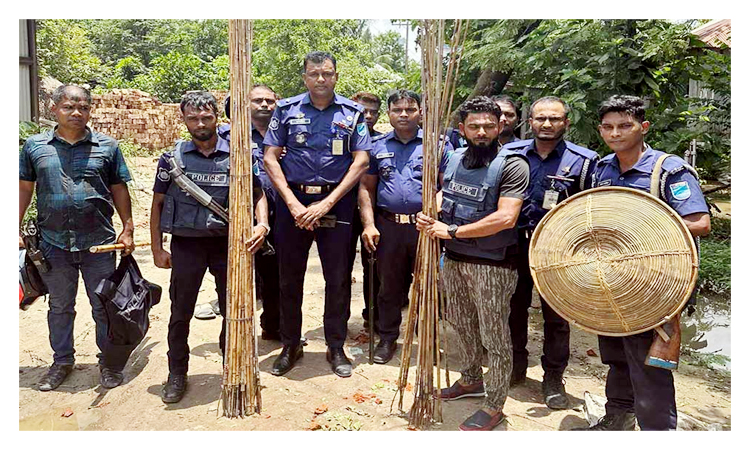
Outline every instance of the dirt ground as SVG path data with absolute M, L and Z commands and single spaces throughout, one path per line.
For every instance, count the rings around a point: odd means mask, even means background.
M 312 247 L 304 290 L 303 334 L 307 339 L 304 358 L 284 377 L 270 376 L 270 368 L 282 348 L 279 342 L 259 340 L 259 359 L 263 409 L 261 414 L 242 419 L 229 419 L 219 416 L 218 405 L 221 389 L 221 358 L 218 345 L 220 320 L 193 320 L 189 340 L 191 354 L 187 393 L 181 403 L 166 405 L 160 399 L 161 388 L 167 377 L 167 327 L 169 316 L 169 271 L 155 268 L 148 247 L 136 249 L 135 255 L 144 276 L 164 288 L 162 301 L 151 310 L 151 329 L 128 361 L 123 385 L 109 391 L 99 386 L 93 323 L 89 304 L 81 282 L 79 287 L 75 328 L 76 369 L 57 391 L 40 392 L 36 385 L 52 361 L 46 322 L 47 302 L 39 301 L 28 310 L 19 312 L 19 430 L 294 430 L 320 429 L 381 430 L 405 430 L 409 421 L 397 409 L 395 381 L 399 373 L 401 346 L 392 362 L 385 365 L 368 365 L 368 343 L 355 338 L 364 332 L 360 311 L 363 307 L 361 264 L 355 263 L 349 336 L 344 349 L 354 363 L 353 377 L 342 379 L 333 374 L 326 360 L 322 320 L 324 283 L 316 248 Z M 541 311 L 532 307 L 529 340 L 530 366 L 526 383 L 511 389 L 504 410 L 508 418 L 496 430 L 563 430 L 586 425 L 583 403 L 584 391 L 604 397 L 605 366 L 600 363 L 596 336 L 573 328 L 571 335 L 571 356 L 566 376 L 566 388 L 574 409 L 553 412 L 545 407 L 541 393 Z M 725 430 L 731 429 L 731 403 L 730 380 L 714 371 L 682 363 L 675 375 L 678 411 L 710 424 L 719 424 Z M 148 241 L 148 216 L 156 158 L 135 158 L 129 165 L 136 181 L 134 210 L 137 241 Z M 467 399 L 443 404 L 443 420 L 433 430 L 454 430 L 481 405 L 481 399 Z M 207 274 L 197 302 L 202 303 L 216 298 L 215 287 L 211 274 Z M 449 350 L 450 381 L 458 378 L 455 359 L 451 358 Z M 415 343 L 409 380 L 413 383 L 417 352 Z M 407 390 L 403 404 L 407 411 L 412 401 L 413 391 Z

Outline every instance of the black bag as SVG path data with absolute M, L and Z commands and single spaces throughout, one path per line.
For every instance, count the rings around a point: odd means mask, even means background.
M 149 327 L 149 315 L 150 308 L 159 303 L 162 291 L 161 287 L 144 279 L 132 255 L 128 255 L 121 258 L 119 265 L 111 276 L 101 281 L 94 292 L 106 308 L 108 324 L 107 345 L 103 350 L 104 367 L 119 371 L 123 369 L 131 353 L 141 342 Z

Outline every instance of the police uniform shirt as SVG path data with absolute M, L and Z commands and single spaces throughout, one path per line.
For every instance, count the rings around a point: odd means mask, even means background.
M 662 169 L 670 172 L 664 184 L 660 183 L 661 192 L 659 197 L 675 210 L 682 217 L 695 213 L 705 213 L 709 212 L 698 181 L 691 171 L 687 169 L 687 162 L 676 156 L 670 156 L 663 163 Z M 635 165 L 624 173 L 620 172 L 619 160 L 614 153 L 603 158 L 596 167 L 594 178 L 596 187 L 609 186 L 616 186 L 627 187 L 650 192 L 651 176 L 655 164 L 663 152 L 657 151 L 647 145 L 644 153 Z M 672 170 L 668 170 L 671 165 L 677 166 Z
M 395 131 L 391 131 L 384 136 L 374 141 L 374 147 L 371 153 L 370 164 L 367 174 L 378 176 L 376 203 L 377 207 L 396 214 L 413 214 L 422 210 L 423 142 L 423 131 L 420 127 L 415 137 L 405 144 L 396 136 Z M 447 165 L 448 155 L 453 149 L 450 143 L 446 142 L 438 171 L 443 174 Z
M 579 178 L 586 159 L 579 155 L 571 160 L 565 161 L 566 166 L 562 168 L 564 154 L 569 147 L 575 145 L 563 139 L 558 143 L 552 152 L 544 159 L 537 153 L 535 139 L 507 143 L 505 148 L 518 151 L 528 157 L 529 165 L 529 186 L 524 199 L 524 204 L 518 219 L 518 228 L 534 228 L 549 210 L 543 208 L 545 193 L 550 190 L 560 192 L 558 202 L 581 191 L 581 187 Z M 584 148 L 594 156 L 593 161 L 587 168 L 583 187 L 589 188 L 595 163 L 599 159 L 594 152 Z M 558 175 L 576 180 L 570 182 L 549 178 Z
M 363 108 L 358 104 L 344 97 L 335 94 L 331 104 L 321 111 L 313 106 L 308 92 L 278 102 L 263 142 L 264 146 L 286 147 L 287 152 L 280 164 L 288 182 L 309 185 L 327 185 L 339 183 L 347 172 L 353 160 L 352 151 L 370 151 L 373 145 L 362 112 Z M 353 122 L 358 115 L 357 124 Z

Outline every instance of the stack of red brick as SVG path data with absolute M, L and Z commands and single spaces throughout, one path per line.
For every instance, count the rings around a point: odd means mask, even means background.
M 120 140 L 129 139 L 134 143 L 142 147 L 155 150 L 171 147 L 179 137 L 184 128 L 178 104 L 168 104 L 160 102 L 155 96 L 136 89 L 114 89 L 107 93 L 93 95 L 92 113 L 90 123 L 91 128 Z M 218 101 L 222 102 L 226 95 L 225 91 L 211 92 L 216 96 Z M 222 112 L 224 103 L 218 103 Z

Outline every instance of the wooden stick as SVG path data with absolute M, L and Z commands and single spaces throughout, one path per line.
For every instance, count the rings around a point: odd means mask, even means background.
M 111 244 L 95 246 L 89 248 L 90 253 L 99 253 L 110 252 L 119 250 L 123 250 L 126 248 L 125 244 L 118 243 L 116 244 Z M 143 242 L 133 245 L 136 247 L 141 247 L 148 246 L 152 243 L 148 242 Z
M 227 282 L 227 327 L 221 401 L 223 415 L 227 417 L 241 417 L 261 411 L 261 402 L 257 353 L 257 335 L 256 331 L 253 257 L 245 247 L 245 242 L 252 238 L 253 219 L 252 161 L 250 140 L 251 126 L 249 103 L 249 92 L 252 86 L 251 73 L 252 22 L 247 20 L 229 20 L 230 81 L 232 104 L 232 131 L 231 135 L 229 213 L 230 217 L 228 247 L 229 258 Z

